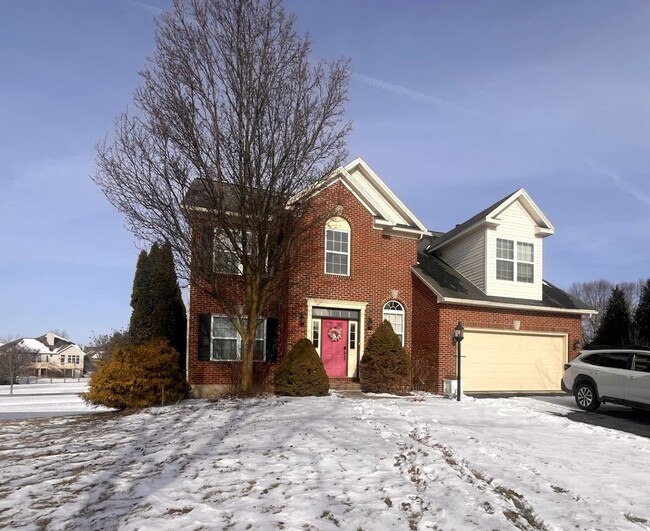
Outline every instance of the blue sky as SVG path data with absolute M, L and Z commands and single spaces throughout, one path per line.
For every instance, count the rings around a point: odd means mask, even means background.
M 287 0 L 286 7 L 297 14 L 299 29 L 312 35 L 314 58 L 349 56 L 353 68 L 348 115 L 355 128 L 349 140 L 350 160 L 361 155 L 414 213 L 431 229 L 445 231 L 522 186 L 527 190 L 556 227 L 556 235 L 545 239 L 544 277 L 565 289 L 573 282 L 603 278 L 616 282 L 650 277 L 650 5 L 646 0 L 489 0 L 415 0 L 398 2 L 385 0 Z M 153 53 L 153 17 L 172 3 L 168 0 L 5 0 L 0 21 L 0 335 L 37 336 L 52 328 L 63 329 L 77 342 L 86 343 L 95 334 L 126 327 L 130 314 L 129 300 L 138 247 L 121 218 L 88 177 L 94 172 L 95 143 L 111 131 L 113 118 L 129 106 L 145 58 Z

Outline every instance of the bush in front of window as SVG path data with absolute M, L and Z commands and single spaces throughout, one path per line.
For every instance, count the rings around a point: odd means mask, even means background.
M 86 402 L 92 405 L 100 405 L 118 409 L 140 408 L 175 403 L 185 396 L 187 387 L 178 365 L 178 352 L 163 340 L 156 340 L 137 345 L 130 344 L 119 347 L 113 351 L 110 360 L 100 364 L 98 369 L 91 377 L 89 383 L 89 391 L 81 395 Z
M 362 391 L 376 393 L 403 393 L 409 390 L 410 370 L 410 361 L 398 337 L 387 320 L 383 320 L 369 339 L 360 363 L 360 382 Z
M 299 340 L 285 357 L 276 371 L 274 381 L 276 395 L 287 396 L 325 396 L 329 394 L 329 381 L 321 360 L 312 343 L 309 339 L 304 338 Z

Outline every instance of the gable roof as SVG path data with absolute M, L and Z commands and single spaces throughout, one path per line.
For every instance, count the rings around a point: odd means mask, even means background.
M 524 189 L 520 189 L 506 196 L 479 213 L 440 236 L 432 241 L 427 250 L 431 252 L 438 250 L 460 237 L 481 227 L 488 226 L 497 226 L 500 222 L 499 217 L 509 206 L 518 201 L 522 206 L 537 226 L 537 233 L 543 237 L 554 234 L 555 230 L 551 223 Z
M 418 253 L 418 262 L 412 269 L 413 273 L 437 295 L 439 303 L 459 304 L 485 306 L 510 307 L 514 309 L 522 309 L 584 314 L 592 314 L 597 313 L 582 302 L 547 281 L 542 281 L 542 301 L 503 297 L 489 296 L 464 277 L 440 258 L 421 249 Z M 426 247 L 425 241 L 422 247 Z
M 375 218 L 375 224 L 379 227 L 399 232 L 408 232 L 422 235 L 430 233 L 424 225 L 387 186 L 362 158 L 358 158 L 342 167 L 326 178 L 326 185 L 318 189 L 317 193 L 338 181 L 342 182 Z
M 377 227 L 391 231 L 407 233 L 419 236 L 429 234 L 428 230 L 376 174 L 363 159 L 358 158 L 345 166 L 341 167 L 311 187 L 286 200 L 288 204 L 298 201 L 303 197 L 317 194 L 337 182 L 342 182 L 373 216 Z M 238 212 L 241 208 L 241 192 L 232 184 L 197 178 L 191 183 L 183 201 L 184 206 L 196 209 L 210 209 L 215 200 L 223 201 L 225 211 Z

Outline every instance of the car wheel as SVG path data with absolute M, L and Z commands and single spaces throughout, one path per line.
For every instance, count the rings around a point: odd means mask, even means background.
M 596 392 L 593 386 L 589 383 L 585 382 L 581 382 L 575 386 L 574 394 L 576 403 L 581 410 L 592 411 L 596 409 L 600 406 L 600 401 L 598 400 Z

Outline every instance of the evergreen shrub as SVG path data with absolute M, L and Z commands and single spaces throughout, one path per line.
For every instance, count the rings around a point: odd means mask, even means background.
M 113 351 L 110 360 L 100 364 L 98 369 L 91 377 L 89 383 L 89 391 L 80 395 L 87 403 L 120 409 L 148 407 L 178 402 L 186 393 L 187 387 L 178 366 L 178 354 L 165 340 L 156 340 L 136 345 L 132 344 L 120 347 Z
M 362 391 L 377 393 L 403 393 L 409 390 L 410 370 L 410 361 L 398 337 L 387 320 L 383 320 L 369 339 L 360 363 L 360 382 Z
M 277 370 L 274 377 L 275 393 L 282 396 L 325 396 L 329 394 L 329 381 L 321 360 L 309 339 L 303 338 L 298 341 L 283 360 Z

